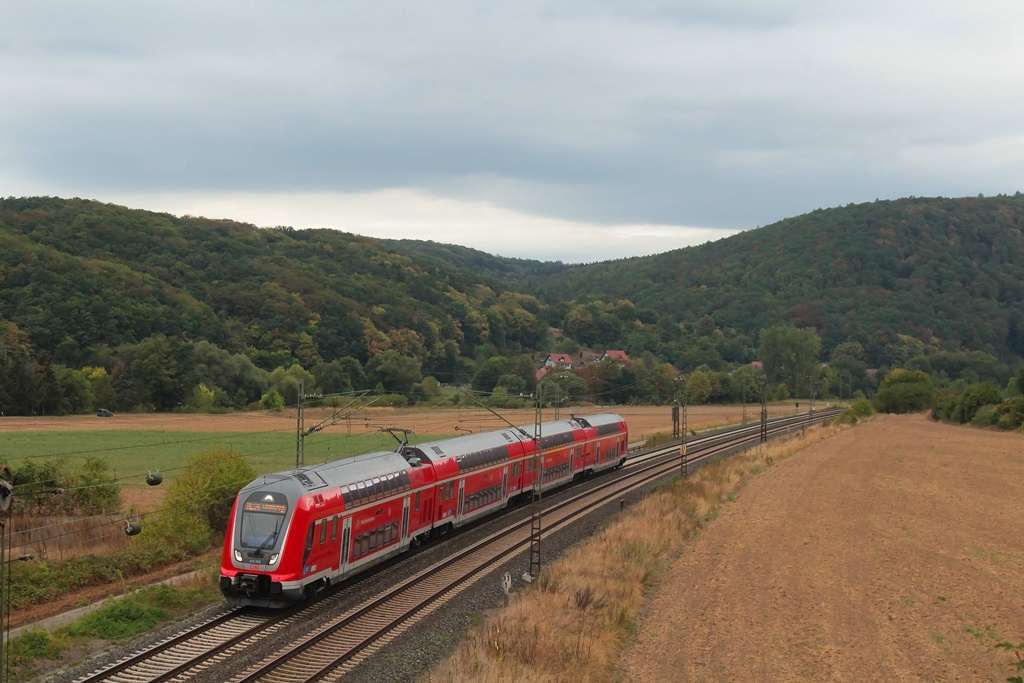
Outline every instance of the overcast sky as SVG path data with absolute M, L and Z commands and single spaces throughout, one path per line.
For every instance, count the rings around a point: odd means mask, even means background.
M 0 0 L 0 196 L 77 196 L 173 213 L 232 218 L 261 226 L 330 227 L 367 235 L 458 243 L 505 256 L 583 262 L 648 254 L 712 240 L 819 208 L 902 196 L 959 196 L 1024 191 L 1024 3 L 1019 0 L 814 2 L 733 0 L 689 2 L 315 2 L 187 2 Z

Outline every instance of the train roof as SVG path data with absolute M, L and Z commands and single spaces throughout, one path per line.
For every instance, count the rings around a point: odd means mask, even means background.
M 241 490 L 264 489 L 271 486 L 284 492 L 297 495 L 364 481 L 372 478 L 410 470 L 410 466 L 402 455 L 392 451 L 380 451 L 265 475 L 255 480 Z
M 469 454 L 498 448 L 507 451 L 507 446 L 521 442 L 529 438 L 511 429 L 492 431 L 466 435 L 438 440 L 413 446 L 427 461 L 434 462 L 441 458 L 456 458 Z
M 620 415 L 612 413 L 604 413 L 581 417 L 573 417 L 576 421 L 584 425 L 596 428 L 599 436 L 619 431 L 619 426 L 624 420 Z
M 546 449 L 553 448 L 573 442 L 575 432 L 586 427 L 574 419 L 544 422 L 540 426 L 540 434 L 541 448 Z M 526 439 L 535 439 L 535 425 L 531 424 L 520 427 L 527 434 Z

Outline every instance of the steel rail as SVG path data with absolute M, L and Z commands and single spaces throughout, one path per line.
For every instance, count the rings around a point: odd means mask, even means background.
M 245 608 L 235 608 L 98 670 L 76 679 L 75 683 L 110 681 L 117 683 L 160 683 L 173 680 L 188 680 L 196 669 L 206 670 L 237 653 L 248 649 L 299 619 L 305 620 L 315 612 L 334 609 L 332 594 L 311 605 L 300 605 L 277 615 L 261 614 Z M 513 524 L 422 572 L 390 591 L 368 602 L 320 631 L 342 628 L 383 601 L 394 597 L 401 588 L 459 562 L 470 553 L 492 543 L 491 560 L 478 559 L 462 572 L 460 581 L 484 572 L 487 566 L 516 550 L 524 541 L 502 549 L 494 544 L 528 523 L 524 521 Z M 545 509 L 545 517 L 585 497 L 595 497 L 597 492 L 621 485 L 626 480 L 655 468 L 666 467 L 664 472 L 648 475 L 639 483 L 607 492 L 604 501 L 597 501 L 593 505 L 606 505 L 607 499 L 647 484 L 650 477 L 659 478 L 671 473 L 677 462 L 672 456 L 679 445 L 675 442 L 629 458 L 626 474 Z M 719 452 L 716 445 L 726 444 L 725 450 L 737 450 L 737 443 L 755 442 L 759 432 L 759 423 L 732 425 L 696 436 L 689 442 L 692 453 L 690 461 L 696 467 Z M 798 429 L 808 425 L 806 414 L 776 417 L 769 421 L 773 433 Z M 423 598 L 390 623 L 404 622 L 452 589 L 437 589 L 433 596 Z M 350 650 L 347 657 L 336 658 L 351 662 L 373 642 L 383 645 L 379 629 Z M 569 522 L 548 518 L 548 531 Z M 822 411 L 816 421 L 826 418 L 839 411 Z M 312 647 L 315 641 L 297 647 Z M 310 641 L 316 634 L 299 642 Z
M 530 520 L 521 520 L 487 536 L 323 626 L 297 642 L 272 654 L 250 671 L 231 679 L 231 683 L 282 682 L 336 680 L 377 650 L 393 640 L 415 623 L 487 574 L 497 561 L 523 549 L 530 540 L 529 529 Z M 636 467 L 617 478 L 549 506 L 544 512 L 546 533 L 561 528 L 617 498 L 676 472 L 677 468 L 670 446 L 648 463 Z M 716 434 L 705 437 L 702 443 L 696 443 L 692 462 L 699 465 L 725 453 L 733 452 L 760 435 L 759 424 L 748 430 L 742 426 L 726 435 Z M 807 424 L 806 416 L 780 418 L 771 423 L 773 434 L 795 430 Z M 823 411 L 814 416 L 814 422 L 821 422 L 835 413 Z

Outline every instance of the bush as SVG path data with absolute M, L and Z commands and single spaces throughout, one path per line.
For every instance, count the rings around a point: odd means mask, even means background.
M 862 396 L 853 401 L 848 409 L 854 415 L 858 417 L 869 417 L 874 414 L 874 410 L 870 402 Z
M 119 512 L 122 507 L 121 490 L 114 477 L 108 473 L 109 467 L 105 459 L 88 456 L 77 469 L 72 468 L 64 458 L 45 461 L 27 460 L 13 468 L 13 479 L 18 488 L 19 510 L 23 513 L 43 515 L 93 515 Z
M 262 395 L 259 403 L 264 409 L 271 410 L 275 410 L 283 409 L 285 404 L 283 396 L 275 389 L 272 389 Z
M 1024 397 L 1017 397 L 1006 401 L 995 407 L 996 420 L 995 424 L 1000 428 L 1010 430 L 1021 429 L 1024 424 Z
M 879 412 L 903 414 L 923 411 L 933 403 L 934 390 L 930 382 L 924 383 L 898 383 L 880 389 L 876 394 L 872 402 L 873 407 Z
M 1003 397 L 998 388 L 991 384 L 976 384 L 967 387 L 961 394 L 957 401 L 952 417 L 953 421 L 962 423 L 971 422 L 980 408 L 984 406 L 992 406 L 1002 403 Z
M 985 405 L 978 409 L 971 421 L 972 425 L 981 427 L 994 426 L 997 422 L 998 416 L 996 413 L 996 406 L 992 405 Z
M 257 474 L 238 451 L 232 449 L 216 448 L 192 456 L 185 464 L 185 472 L 170 483 L 161 511 L 152 515 L 152 533 L 145 533 L 144 545 L 148 547 L 155 543 L 162 544 L 172 540 L 176 547 L 191 554 L 197 554 L 209 548 L 213 540 L 223 536 L 234 500 L 240 488 L 255 479 Z

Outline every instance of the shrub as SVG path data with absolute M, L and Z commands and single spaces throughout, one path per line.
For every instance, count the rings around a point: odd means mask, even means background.
M 870 402 L 862 396 L 853 401 L 848 410 L 858 417 L 869 417 L 874 414 L 874 410 Z
M 265 409 L 271 410 L 284 408 L 285 404 L 283 396 L 275 389 L 272 389 L 262 395 L 259 404 Z
M 1020 429 L 1024 423 L 1024 397 L 1017 397 L 1006 401 L 995 407 L 996 419 L 995 424 L 1001 428 L 1009 430 Z
M 992 426 L 997 423 L 998 416 L 996 413 L 996 406 L 992 405 L 985 405 L 978 409 L 971 421 L 972 425 L 981 427 Z
M 902 383 L 882 388 L 877 392 L 872 402 L 874 408 L 879 412 L 903 414 L 908 413 L 919 412 L 929 407 L 932 403 L 934 391 L 930 381 L 926 383 Z
M 976 384 L 968 386 L 960 395 L 952 414 L 952 421 L 963 423 L 971 422 L 980 408 L 984 406 L 997 405 L 1003 401 L 1003 397 L 998 388 L 991 384 Z
M 121 490 L 114 477 L 108 473 L 109 468 L 105 459 L 88 456 L 77 470 L 72 468 L 64 458 L 45 461 L 27 460 L 13 468 L 14 481 L 18 488 L 19 512 L 42 515 L 71 515 L 75 514 L 92 515 L 118 512 L 122 509 Z
M 147 533 L 144 545 L 149 546 L 153 543 L 166 543 L 171 538 L 178 548 L 190 553 L 206 551 L 214 537 L 224 534 L 235 497 L 240 488 L 255 479 L 257 474 L 237 450 L 215 448 L 190 457 L 185 466 L 185 472 L 173 480 L 167 490 L 162 509 L 152 516 L 152 533 Z

